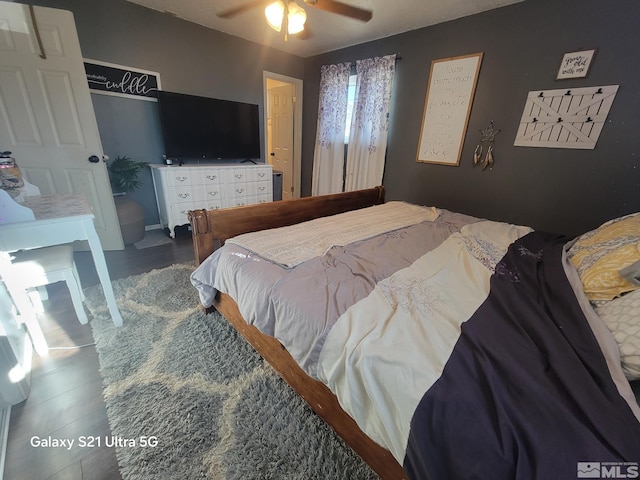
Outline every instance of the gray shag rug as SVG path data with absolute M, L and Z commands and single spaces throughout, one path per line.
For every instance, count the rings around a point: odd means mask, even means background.
M 116 454 L 124 480 L 163 479 L 301 479 L 373 479 L 378 478 L 369 468 L 305 403 L 218 313 L 205 315 L 200 308 L 197 293 L 188 280 L 193 266 L 181 264 L 112 282 L 124 323 L 124 327 L 116 328 L 111 321 L 100 286 L 85 289 L 104 387 L 103 392 L 112 433 L 117 439 Z

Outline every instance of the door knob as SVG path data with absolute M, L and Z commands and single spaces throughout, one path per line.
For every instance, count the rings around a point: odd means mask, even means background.
M 98 163 L 100 162 L 100 158 L 96 155 L 93 155 L 88 158 L 89 162 L 94 163 Z

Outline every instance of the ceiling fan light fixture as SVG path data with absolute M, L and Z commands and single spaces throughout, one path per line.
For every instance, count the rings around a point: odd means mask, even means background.
M 300 32 L 304 30 L 304 25 L 307 19 L 307 15 L 304 9 L 299 6 L 294 2 L 289 4 L 288 25 L 288 34 L 295 34 Z
M 294 2 L 290 2 L 287 6 L 288 13 L 288 17 L 287 21 L 289 34 L 295 34 L 301 32 L 304 28 L 307 17 L 305 10 L 303 9 Z M 282 27 L 283 19 L 285 12 L 285 5 L 282 0 L 278 0 L 268 5 L 265 9 L 265 15 L 269 26 L 279 33 Z
M 284 3 L 280 0 L 278 0 L 268 5 L 265 9 L 265 15 L 268 23 L 270 27 L 279 32 L 280 32 L 283 18 L 284 14 Z

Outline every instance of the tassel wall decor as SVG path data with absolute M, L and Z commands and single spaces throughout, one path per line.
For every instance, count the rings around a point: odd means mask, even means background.
M 494 160 L 493 152 L 495 136 L 500 132 L 500 129 L 495 129 L 493 120 L 488 127 L 479 131 L 482 135 L 481 141 L 475 148 L 473 156 L 473 167 L 482 164 L 482 170 L 485 170 L 488 166 L 491 170 L 493 166 Z M 483 149 L 483 144 L 486 144 L 486 153 L 484 159 L 482 159 Z

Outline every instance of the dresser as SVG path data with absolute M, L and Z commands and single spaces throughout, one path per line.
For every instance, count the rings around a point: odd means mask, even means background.
M 226 165 L 173 166 L 157 165 L 150 165 L 156 194 L 160 220 L 163 227 L 168 227 L 172 238 L 175 238 L 175 227 L 189 223 L 187 215 L 188 211 L 198 209 L 215 209 L 269 202 L 273 201 L 273 179 L 272 166 L 267 164 L 254 165 L 234 164 Z

